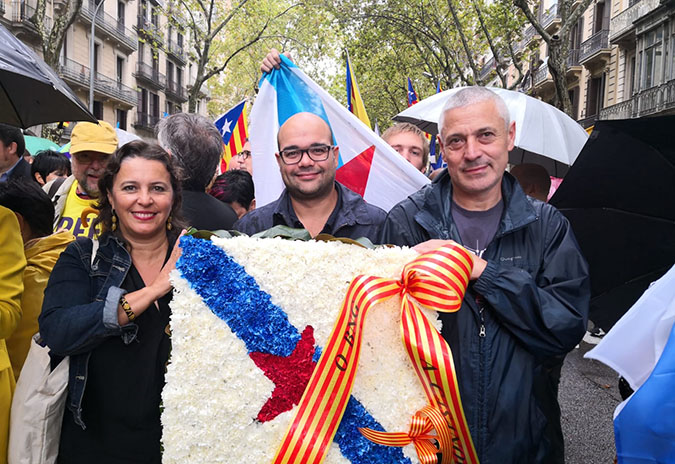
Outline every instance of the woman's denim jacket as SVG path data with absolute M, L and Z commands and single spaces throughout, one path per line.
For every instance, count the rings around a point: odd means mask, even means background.
M 106 233 L 100 238 L 98 250 L 92 260 L 93 241 L 87 238 L 79 238 L 68 246 L 59 258 L 51 274 L 45 293 L 42 311 L 39 317 L 40 334 L 50 349 L 50 354 L 58 356 L 70 356 L 67 408 L 72 411 L 76 423 L 84 429 L 85 425 L 82 419 L 82 401 L 88 373 L 88 363 L 92 350 L 109 337 L 120 336 L 126 345 L 136 339 L 138 328 L 133 322 L 121 327 L 118 322 L 118 301 L 126 291 L 120 288 L 131 266 L 131 256 L 116 237 Z

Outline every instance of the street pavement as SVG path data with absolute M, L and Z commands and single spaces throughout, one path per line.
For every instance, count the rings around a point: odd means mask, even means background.
M 562 427 L 565 440 L 566 464 L 610 464 L 614 462 L 615 452 L 613 425 L 612 419 L 614 410 L 621 400 L 618 388 L 618 376 L 615 371 L 597 361 L 582 358 L 593 346 L 586 341 L 596 342 L 600 339 L 587 335 L 579 346 L 567 355 L 562 371 L 559 395 L 562 417 Z

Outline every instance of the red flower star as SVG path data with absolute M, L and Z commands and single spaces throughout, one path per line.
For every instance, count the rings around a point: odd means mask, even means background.
M 294 350 L 289 356 L 285 357 L 266 353 L 252 352 L 248 355 L 254 362 L 276 386 L 271 395 L 258 414 L 257 419 L 261 422 L 271 421 L 281 413 L 291 410 L 300 400 L 316 364 L 312 359 L 315 351 L 313 329 L 309 324 L 304 330 Z

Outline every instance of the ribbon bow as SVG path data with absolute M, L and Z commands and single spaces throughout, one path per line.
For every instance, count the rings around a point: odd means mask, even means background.
M 432 252 L 423 254 L 403 267 L 401 280 L 360 275 L 354 278 L 349 287 L 339 315 L 327 344 L 307 386 L 273 462 L 277 464 L 295 462 L 322 463 L 341 419 L 352 389 L 360 352 L 363 325 L 368 311 L 372 306 L 397 294 L 401 293 L 401 333 L 405 347 L 430 404 L 413 415 L 410 433 L 390 433 L 359 429 L 371 441 L 382 444 L 397 443 L 389 446 L 404 446 L 410 442 L 414 443 L 423 464 L 434 462 L 436 453 L 442 452 L 443 464 L 454 462 L 477 464 L 478 460 L 463 412 L 451 350 L 445 341 L 424 315 L 415 302 L 441 312 L 459 311 L 474 262 L 469 253 L 459 245 L 446 245 Z M 436 429 L 436 435 L 427 435 L 432 429 Z

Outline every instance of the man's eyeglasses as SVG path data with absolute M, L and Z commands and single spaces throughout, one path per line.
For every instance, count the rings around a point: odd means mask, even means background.
M 251 155 L 251 152 L 247 150 L 245 150 L 236 154 L 237 157 L 240 157 L 244 160 L 248 159 Z
M 327 161 L 330 151 L 335 147 L 327 145 L 316 145 L 306 149 L 292 149 L 282 150 L 279 154 L 284 164 L 289 165 L 299 164 L 305 152 L 313 162 Z

